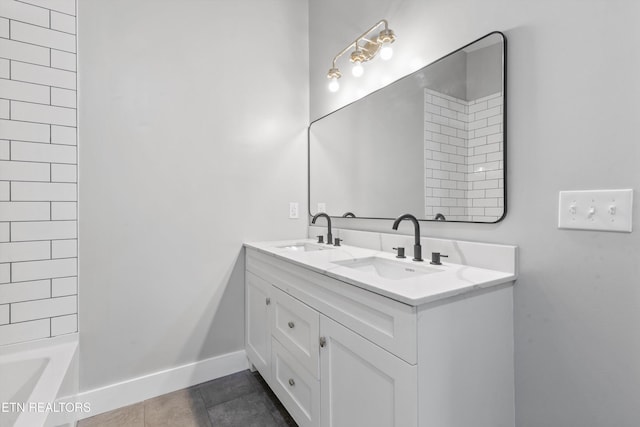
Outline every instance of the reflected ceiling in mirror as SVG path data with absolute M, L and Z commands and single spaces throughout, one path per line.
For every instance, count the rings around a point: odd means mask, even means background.
M 492 223 L 500 221 L 506 213 L 505 172 L 505 121 L 506 40 L 502 33 L 494 32 L 389 85 L 311 123 L 309 130 L 309 209 L 311 215 L 323 211 L 337 218 L 351 212 L 357 218 L 394 218 L 405 213 L 411 213 L 423 220 L 437 220 Z

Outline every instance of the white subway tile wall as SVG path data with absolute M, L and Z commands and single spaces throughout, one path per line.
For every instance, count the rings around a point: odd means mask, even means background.
M 439 213 L 445 216 L 447 220 L 464 221 L 496 222 L 502 215 L 504 205 L 503 184 L 503 152 L 502 119 L 503 98 L 500 92 L 472 101 L 460 99 L 429 89 L 425 89 L 424 96 L 425 103 L 424 108 L 425 121 L 424 132 L 425 160 L 425 218 L 433 218 Z
M 77 332 L 77 157 L 76 34 L 76 0 L 0 0 L 0 345 L 4 345 Z

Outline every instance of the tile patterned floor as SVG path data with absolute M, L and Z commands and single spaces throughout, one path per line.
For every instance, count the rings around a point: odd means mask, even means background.
M 260 376 L 247 370 L 142 402 L 82 420 L 78 423 L 78 427 L 233 427 L 298 427 L 293 420 Z

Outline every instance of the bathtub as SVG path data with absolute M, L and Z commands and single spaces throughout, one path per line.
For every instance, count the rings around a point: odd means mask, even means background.
M 73 397 L 77 391 L 77 334 L 7 346 L 0 347 L 0 427 L 36 427 L 67 424 L 74 425 L 76 417 L 76 403 Z M 60 400 L 64 395 L 71 397 Z

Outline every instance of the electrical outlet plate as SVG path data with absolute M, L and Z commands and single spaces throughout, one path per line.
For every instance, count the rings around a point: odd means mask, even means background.
M 317 204 L 317 213 L 326 213 L 326 203 L 320 202 L 318 203 Z
M 289 205 L 289 218 L 292 219 L 298 219 L 299 217 L 299 206 L 297 202 L 290 202 Z
M 558 228 L 567 229 L 596 230 L 605 231 L 632 232 L 632 207 L 633 189 L 624 189 L 622 190 L 600 190 L 578 191 L 560 191 L 559 196 Z

